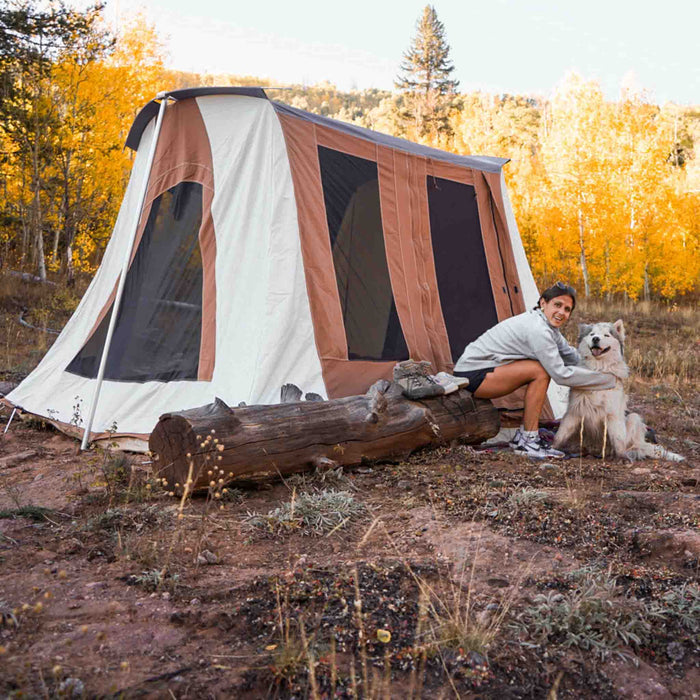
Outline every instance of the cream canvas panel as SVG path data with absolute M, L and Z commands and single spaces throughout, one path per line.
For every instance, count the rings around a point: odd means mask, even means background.
M 131 175 L 113 232 L 98 270 L 75 312 L 50 350 L 38 366 L 17 389 L 8 396 L 9 400 L 30 412 L 80 427 L 86 419 L 96 381 L 65 372 L 65 368 L 84 345 L 101 311 L 108 302 L 110 295 L 117 284 L 127 245 L 138 216 L 136 209 L 144 182 L 146 162 L 156 124 L 154 119 L 144 131 L 139 149 L 135 157 Z M 134 383 L 104 381 L 92 432 L 108 431 L 116 422 L 119 432 L 149 432 L 157 420 L 162 408 L 151 405 L 152 392 L 144 389 L 144 385 Z
M 508 229 L 519 278 L 521 283 L 524 302 L 527 310 L 533 308 L 538 302 L 540 294 L 533 276 L 527 259 L 509 198 L 503 172 L 501 172 L 501 190 L 503 197 Z M 552 381 L 549 386 L 547 394 L 555 419 L 560 419 L 564 414 L 568 401 L 569 388 L 559 385 Z
M 211 144 L 215 187 L 212 209 L 217 243 L 216 273 L 217 329 L 216 362 L 213 379 L 217 394 L 230 405 L 279 403 L 281 385 L 292 382 L 305 392 L 315 392 L 327 398 L 315 342 L 300 243 L 295 198 L 284 137 L 274 109 L 266 99 L 230 95 L 196 98 Z
M 145 165 L 152 140 L 155 124 L 154 119 L 145 130 L 134 163 L 130 179 L 111 238 L 98 271 L 77 309 L 50 350 L 39 365 L 19 387 L 8 396 L 9 400 L 30 412 L 82 428 L 86 421 L 96 381 L 63 371 L 83 346 L 117 283 L 127 246 L 138 214 L 136 210 L 143 182 Z M 213 400 L 214 392 L 210 382 L 119 382 L 104 380 L 92 429 L 93 434 L 115 429 L 120 433 L 150 433 L 162 413 L 206 404 Z

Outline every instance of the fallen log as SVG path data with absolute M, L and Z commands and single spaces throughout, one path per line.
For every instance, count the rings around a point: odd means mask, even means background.
M 399 386 L 381 379 L 364 395 L 325 401 L 309 401 L 231 408 L 219 399 L 206 406 L 161 416 L 148 441 L 159 477 L 165 478 L 171 486 L 186 483 L 191 463 L 195 489 L 207 488 L 213 474 L 228 483 L 238 480 L 262 480 L 317 468 L 323 469 L 360 464 L 364 461 L 405 457 L 417 448 L 459 440 L 468 444 L 477 444 L 497 434 L 500 424 L 498 411 L 490 401 L 477 399 L 464 389 L 449 395 L 417 401 L 405 399 Z

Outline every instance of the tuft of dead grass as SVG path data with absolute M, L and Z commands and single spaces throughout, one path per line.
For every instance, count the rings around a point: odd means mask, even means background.
M 601 299 L 582 299 L 575 319 L 580 322 L 613 321 L 620 318 L 624 321 L 626 330 L 625 355 L 633 377 L 638 379 L 665 383 L 676 387 L 695 383 L 695 369 L 700 359 L 700 313 L 696 304 L 682 306 L 658 302 L 632 301 L 609 302 Z M 577 333 L 577 322 L 566 332 L 571 342 L 575 342 Z

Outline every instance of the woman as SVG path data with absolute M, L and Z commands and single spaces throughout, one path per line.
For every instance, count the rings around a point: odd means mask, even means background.
M 469 378 L 469 389 L 475 397 L 492 399 L 504 396 L 526 385 L 523 422 L 511 443 L 515 451 L 537 458 L 562 457 L 564 453 L 551 448 L 539 437 L 538 426 L 550 379 L 561 385 L 581 387 L 592 390 L 612 389 L 615 385 L 615 376 L 576 366 L 580 360 L 578 351 L 567 343 L 559 329 L 565 325 L 576 305 L 576 292 L 571 286 L 558 282 L 541 293 L 538 306 L 531 310 L 500 322 L 467 346 L 455 366 L 453 375 Z

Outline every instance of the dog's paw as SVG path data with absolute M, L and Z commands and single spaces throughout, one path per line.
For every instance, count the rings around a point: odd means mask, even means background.
M 645 459 L 646 455 L 641 453 L 638 449 L 628 449 L 622 456 L 629 464 Z

